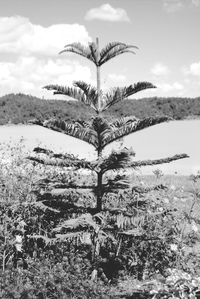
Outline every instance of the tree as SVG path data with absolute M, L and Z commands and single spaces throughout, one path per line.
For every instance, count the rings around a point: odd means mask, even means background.
M 119 42 L 114 42 L 107 44 L 100 52 L 98 37 L 95 42 L 90 43 L 87 47 L 78 43 L 74 43 L 66 45 L 64 50 L 59 53 L 74 53 L 83 56 L 95 64 L 96 68 L 97 87 L 92 86 L 82 81 L 78 81 L 74 82 L 74 87 L 65 87 L 57 85 L 48 85 L 44 87 L 48 90 L 53 90 L 55 94 L 65 95 L 73 98 L 92 108 L 96 114 L 90 122 L 79 121 L 70 123 L 56 119 L 52 119 L 45 121 L 38 121 L 37 124 L 42 126 L 82 140 L 92 145 L 95 149 L 97 153 L 97 157 L 96 161 L 91 162 L 79 159 L 70 155 L 57 155 L 50 151 L 39 148 L 35 149 L 35 152 L 45 154 L 45 157 L 30 157 L 30 159 L 43 164 L 57 165 L 65 167 L 85 168 L 96 172 L 97 176 L 97 184 L 95 190 L 97 199 L 96 206 L 96 211 L 102 211 L 102 199 L 104 194 L 117 188 L 123 188 L 128 187 L 127 181 L 119 175 L 111 182 L 104 183 L 103 178 L 104 174 L 111 169 L 115 171 L 125 168 L 134 168 L 149 165 L 155 165 L 165 163 L 188 157 L 185 153 L 162 159 L 142 161 L 133 161 L 134 152 L 127 149 L 123 149 L 119 151 L 113 151 L 108 157 L 104 158 L 102 152 L 107 145 L 130 134 L 154 125 L 171 120 L 167 117 L 159 117 L 140 119 L 134 117 L 124 117 L 108 122 L 103 116 L 103 112 L 115 104 L 122 101 L 135 93 L 151 88 L 155 88 L 154 85 L 148 82 L 140 82 L 122 88 L 116 87 L 107 92 L 103 92 L 101 88 L 100 75 L 100 69 L 102 65 L 117 56 L 126 53 L 136 53 L 132 50 L 138 47 Z

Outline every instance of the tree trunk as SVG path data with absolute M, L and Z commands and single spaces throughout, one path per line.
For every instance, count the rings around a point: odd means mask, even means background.
M 97 175 L 97 212 L 100 212 L 102 209 L 102 176 L 103 176 L 101 172 L 100 171 Z
M 96 67 L 97 81 L 97 85 L 98 101 L 98 114 L 101 108 L 101 101 L 100 92 L 101 88 L 100 79 L 100 67 L 98 66 Z M 99 43 L 99 39 L 97 38 L 96 38 L 97 52 L 97 58 L 98 62 L 100 58 Z
M 101 171 L 97 173 L 97 210 L 98 212 L 102 210 L 102 198 L 103 194 L 102 189 L 103 175 Z M 102 150 L 100 147 L 98 150 L 98 162 L 99 160 L 102 156 Z M 98 136 L 98 139 L 100 139 L 100 136 Z

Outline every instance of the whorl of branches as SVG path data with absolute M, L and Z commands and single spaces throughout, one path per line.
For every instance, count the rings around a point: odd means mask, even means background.
M 58 53 L 60 54 L 69 52 L 77 54 L 92 61 L 96 66 L 100 66 L 107 62 L 108 61 L 121 54 L 128 53 L 136 54 L 135 53 L 132 49 L 137 49 L 137 47 L 132 45 L 128 45 L 124 43 L 118 42 L 113 42 L 109 43 L 101 50 L 99 54 L 98 55 L 98 51 L 97 44 L 93 42 L 88 44 L 88 46 L 84 46 L 80 43 L 74 43 L 66 45 L 64 50 Z
M 118 87 L 112 88 L 109 92 L 105 93 L 101 90 L 98 92 L 96 87 L 90 85 L 83 81 L 75 81 L 74 84 L 75 87 L 66 87 L 53 84 L 42 87 L 48 90 L 53 90 L 55 94 L 65 95 L 70 97 L 83 103 L 87 106 L 89 106 L 97 112 L 101 112 L 106 110 L 113 105 L 121 101 L 126 99 L 130 96 L 138 92 L 151 88 L 156 88 L 154 85 L 148 82 L 139 82 L 123 88 Z M 99 97 L 101 101 L 101 107 L 98 106 Z

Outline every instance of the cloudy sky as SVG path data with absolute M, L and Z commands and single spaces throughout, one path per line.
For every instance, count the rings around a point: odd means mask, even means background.
M 200 0 L 64 0 L 0 0 L 0 96 L 5 94 L 21 92 L 46 98 L 53 98 L 52 93 L 41 88 L 45 85 L 52 84 L 71 85 L 74 80 L 84 79 L 84 81 L 95 84 L 95 67 L 83 58 L 75 55 L 67 54 L 58 55 L 58 53 L 66 44 L 77 41 L 85 44 L 99 37 L 101 47 L 111 41 L 119 41 L 135 45 L 139 47 L 135 55 L 125 54 L 111 61 L 102 67 L 102 84 L 105 89 L 114 86 L 124 86 L 141 81 L 149 81 L 156 85 L 158 89 L 145 91 L 137 94 L 136 98 L 150 96 L 180 96 L 195 97 L 200 96 Z

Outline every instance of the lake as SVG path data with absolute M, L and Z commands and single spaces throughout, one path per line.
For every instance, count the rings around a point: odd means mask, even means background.
M 124 138 L 124 147 L 132 147 L 136 154 L 135 160 L 148 159 L 153 159 L 162 158 L 182 153 L 189 154 L 190 158 L 152 167 L 144 167 L 139 171 L 143 174 L 152 174 L 152 171 L 157 168 L 161 169 L 164 173 L 169 174 L 189 175 L 200 170 L 200 142 L 199 138 L 200 134 L 200 120 L 185 120 L 181 121 L 174 121 L 157 125 L 132 134 Z M 25 149 L 31 151 L 36 146 L 45 147 L 56 151 L 57 152 L 67 152 L 77 155 L 82 158 L 95 159 L 96 156 L 93 147 L 82 141 L 76 139 L 36 125 L 6 125 L 4 126 L 0 126 L 0 143 L 13 144 L 17 143 L 23 137 Z M 105 153 L 108 153 L 113 148 L 120 148 L 120 142 L 115 142 L 114 144 L 109 146 Z

